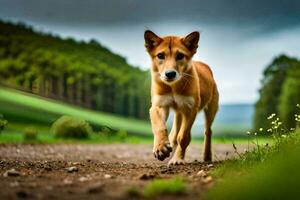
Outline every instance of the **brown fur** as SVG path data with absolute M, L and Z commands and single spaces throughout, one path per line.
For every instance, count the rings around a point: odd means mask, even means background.
M 205 126 L 204 161 L 211 161 L 211 137 L 212 133 L 211 128 L 212 124 L 218 109 L 218 91 L 213 76 L 212 72 L 208 65 L 201 62 L 192 61 L 192 57 L 196 52 L 198 46 L 199 32 L 194 32 L 183 38 L 174 36 L 159 37 L 150 31 L 146 31 L 144 36 L 146 48 L 152 60 L 151 75 L 152 79 L 151 88 L 151 99 L 152 105 L 150 109 L 150 116 L 154 138 L 154 145 L 153 150 L 154 156 L 160 160 L 163 160 L 170 155 L 171 151 L 175 150 L 169 164 L 180 164 L 184 163 L 184 158 L 186 149 L 190 142 L 191 138 L 191 129 L 197 114 L 200 110 L 204 110 L 206 123 Z M 175 115 L 172 129 L 169 137 L 165 123 L 166 122 L 170 108 L 175 109 Z M 167 80 L 164 75 L 167 70 L 176 71 L 176 77 L 171 81 Z M 177 54 L 184 54 L 183 58 Z

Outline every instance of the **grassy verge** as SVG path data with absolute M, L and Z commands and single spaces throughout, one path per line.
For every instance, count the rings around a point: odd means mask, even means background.
M 253 143 L 255 144 L 255 148 L 244 154 L 238 154 L 238 158 L 236 159 L 226 161 L 212 172 L 212 174 L 218 181 L 215 187 L 214 187 L 209 191 L 206 199 L 211 200 L 225 199 L 229 200 L 248 199 L 264 200 L 269 199 L 299 199 L 300 193 L 300 170 L 300 131 L 289 131 L 282 128 L 282 124 L 277 117 L 276 119 L 271 122 L 271 128 L 267 130 L 272 133 L 273 141 L 273 145 L 262 145 L 258 143 L 257 136 L 257 132 L 253 133 L 254 137 Z M 300 115 L 296 115 L 296 121 L 300 121 Z M 274 114 L 268 118 L 271 120 L 276 115 Z M 263 131 L 262 127 L 259 131 Z
M 241 159 L 228 161 L 214 171 L 213 175 L 219 178 L 219 183 L 209 191 L 207 199 L 253 199 L 259 200 L 272 199 L 299 199 L 300 193 L 300 171 L 299 173 L 300 165 L 300 133 L 295 133 L 279 145 L 277 145 L 271 149 L 265 149 L 261 151 L 259 157 L 257 150 L 246 154 Z

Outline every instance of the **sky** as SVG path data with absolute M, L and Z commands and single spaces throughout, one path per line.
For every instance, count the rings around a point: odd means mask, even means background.
M 183 36 L 193 31 L 200 31 L 200 39 L 198 51 L 193 59 L 203 61 L 211 66 L 220 92 L 220 100 L 222 104 L 235 103 L 254 103 L 258 98 L 258 91 L 263 70 L 275 57 L 283 53 L 300 58 L 300 0 L 294 0 L 251 0 L 175 0 L 171 1 L 163 0 L 105 0 L 0 0 L 0 20 L 21 21 L 33 26 L 36 30 L 53 33 L 62 37 L 72 37 L 78 40 L 89 40 L 93 38 L 97 40 L 103 45 L 127 58 L 130 64 L 146 69 L 151 68 L 151 61 L 144 48 L 143 34 L 146 29 L 150 29 L 159 35 L 178 35 Z

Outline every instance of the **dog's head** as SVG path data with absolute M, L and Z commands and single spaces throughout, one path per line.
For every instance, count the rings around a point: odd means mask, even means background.
M 184 37 L 168 36 L 164 37 L 160 37 L 148 29 L 144 34 L 145 42 L 145 46 L 152 60 L 153 64 L 153 71 L 159 75 L 161 80 L 166 84 L 170 85 L 176 82 L 186 75 L 186 71 L 187 72 L 191 66 L 191 61 L 193 56 L 196 52 L 198 46 L 199 36 L 200 36 L 199 32 L 193 32 L 188 35 Z

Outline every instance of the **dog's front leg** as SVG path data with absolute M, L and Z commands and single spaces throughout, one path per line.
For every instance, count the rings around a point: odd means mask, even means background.
M 169 157 L 170 153 L 172 150 L 168 137 L 168 134 L 166 124 L 165 125 L 168 116 L 169 108 L 165 107 L 155 106 L 153 105 L 150 109 L 150 116 L 153 134 L 154 134 L 154 142 L 153 153 L 155 157 L 156 158 L 162 161 L 163 160 L 168 157 Z

